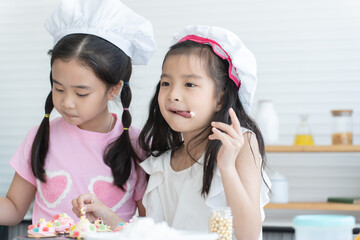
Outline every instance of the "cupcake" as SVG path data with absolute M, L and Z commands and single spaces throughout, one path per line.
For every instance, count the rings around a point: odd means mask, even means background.
M 96 227 L 96 231 L 99 232 L 111 232 L 110 226 L 105 225 L 102 219 L 98 218 L 94 223 Z
M 62 214 L 54 216 L 52 221 L 55 228 L 56 233 L 59 234 L 64 234 L 69 232 L 71 226 L 74 225 L 74 220 L 65 213 Z
M 55 230 L 55 229 L 52 222 L 46 222 L 44 218 L 41 218 L 38 223 L 31 225 L 28 226 L 28 232 L 27 230 L 28 236 L 29 237 L 37 238 L 48 237 L 56 237 Z
M 70 227 L 69 236 L 75 238 L 83 238 L 86 234 L 91 233 L 95 233 L 96 231 L 96 226 L 89 221 L 86 217 L 82 216 L 81 215 L 79 222 Z

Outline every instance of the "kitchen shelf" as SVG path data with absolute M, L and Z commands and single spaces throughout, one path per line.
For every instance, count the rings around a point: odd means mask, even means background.
M 360 145 L 324 145 L 306 146 L 302 146 L 282 145 L 269 145 L 265 147 L 265 149 L 267 153 L 274 152 L 280 153 L 291 152 L 295 152 L 293 153 L 300 152 L 360 152 Z
M 281 209 L 306 210 L 321 210 L 340 211 L 360 211 L 360 204 L 352 204 L 340 203 L 318 202 L 290 202 L 288 203 L 268 203 L 265 207 L 265 209 Z

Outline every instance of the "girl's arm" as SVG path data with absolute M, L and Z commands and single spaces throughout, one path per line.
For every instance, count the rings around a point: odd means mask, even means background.
M 0 225 L 15 225 L 21 222 L 25 215 L 28 210 L 31 203 L 34 198 L 36 191 L 36 187 L 24 179 L 19 174 L 15 173 L 10 187 L 7 193 L 6 197 L 0 197 Z
M 208 137 L 211 139 L 219 139 L 223 144 L 218 153 L 217 165 L 221 173 L 227 204 L 231 207 L 233 215 L 233 222 L 235 235 L 238 240 L 244 239 L 249 240 L 257 240 L 261 232 L 262 223 L 260 213 L 260 195 L 261 173 L 259 153 L 256 137 L 249 133 L 242 134 L 241 127 L 239 122 L 233 110 L 231 108 L 229 111 L 233 125 L 229 125 L 218 122 L 212 123 L 213 129 L 213 134 Z
M 262 223 L 260 213 L 260 196 L 261 174 L 258 148 L 256 138 L 249 133 L 245 133 L 244 136 L 245 142 L 242 150 L 239 154 L 235 164 L 237 168 L 229 169 L 224 169 L 220 170 L 223 184 L 228 205 L 232 208 L 235 234 L 238 240 L 243 239 L 252 239 L 257 240 L 260 234 Z M 254 157 L 252 153 L 250 147 L 253 149 Z M 250 139 L 250 144 L 247 143 L 249 137 Z
M 145 217 L 146 215 L 146 211 L 144 205 L 142 204 L 142 200 L 143 199 L 139 200 L 135 203 L 137 203 L 138 211 L 138 213 L 140 217 Z

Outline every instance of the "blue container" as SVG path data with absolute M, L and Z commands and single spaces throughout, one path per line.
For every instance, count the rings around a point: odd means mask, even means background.
M 332 240 L 353 240 L 353 229 L 355 225 L 355 219 L 353 216 L 341 215 L 298 215 L 293 220 L 293 225 L 295 229 L 295 240 L 317 240 L 321 239 Z

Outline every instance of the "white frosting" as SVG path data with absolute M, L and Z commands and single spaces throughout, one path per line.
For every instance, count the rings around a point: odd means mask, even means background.
M 83 237 L 87 234 L 92 232 L 96 232 L 96 227 L 93 223 L 92 225 L 89 220 L 83 216 L 81 216 L 79 222 L 78 222 L 70 228 L 69 236 L 72 237 L 76 238 L 79 237 Z
M 155 223 L 153 219 L 144 217 L 146 218 L 139 218 L 132 223 L 128 224 L 126 228 L 119 232 L 111 232 L 95 233 L 87 234 L 85 237 L 86 240 L 136 240 L 140 239 L 145 240 L 166 240 L 170 239 L 175 240 L 215 240 L 218 238 L 217 234 L 201 232 L 197 232 L 181 231 L 171 228 L 164 222 L 159 223 Z

